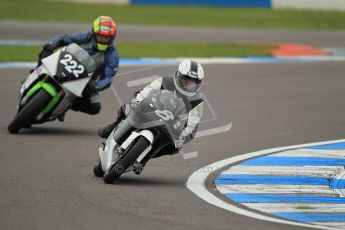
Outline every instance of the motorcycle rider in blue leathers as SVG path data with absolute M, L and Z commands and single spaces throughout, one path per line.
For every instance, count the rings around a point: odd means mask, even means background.
M 42 63 L 41 60 L 46 57 L 52 54 L 56 48 L 68 45 L 72 43 L 76 43 L 90 54 L 96 62 L 97 67 L 92 79 L 88 84 L 83 92 L 82 98 L 78 98 L 72 107 L 73 110 L 82 112 L 93 115 L 99 113 L 101 109 L 101 103 L 98 92 L 103 90 L 109 87 L 118 70 L 119 62 L 119 56 L 116 48 L 113 43 L 115 37 L 117 32 L 117 28 L 115 23 L 111 17 L 101 16 L 94 21 L 91 31 L 78 32 L 68 35 L 55 36 L 51 41 L 43 46 L 43 50 L 39 54 L 38 66 Z M 64 120 L 64 115 L 59 118 L 60 122 Z

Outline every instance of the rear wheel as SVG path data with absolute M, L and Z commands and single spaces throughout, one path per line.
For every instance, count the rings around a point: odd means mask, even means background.
M 8 126 L 8 131 L 13 134 L 18 133 L 18 132 L 21 128 L 30 126 L 32 122 L 37 116 L 46 106 L 50 101 L 51 100 L 51 96 L 45 91 L 44 90 L 40 90 L 36 95 L 34 95 L 32 99 L 21 109 Z
M 108 184 L 111 183 L 125 172 L 129 166 L 133 164 L 133 163 L 140 155 L 150 144 L 150 142 L 145 138 L 141 136 L 134 141 L 134 143 L 124 155 L 122 159 L 120 159 L 117 163 L 112 165 L 107 171 L 104 175 L 103 178 L 104 182 Z

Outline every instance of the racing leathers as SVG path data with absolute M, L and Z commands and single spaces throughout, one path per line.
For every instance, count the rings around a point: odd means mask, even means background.
M 40 65 L 43 58 L 49 56 L 57 48 L 68 45 L 72 43 L 76 43 L 85 50 L 92 56 L 96 63 L 97 68 L 93 75 L 92 79 L 86 87 L 83 93 L 83 98 L 78 98 L 72 108 L 74 110 L 79 111 L 93 115 L 99 113 L 101 109 L 101 103 L 98 92 L 103 90 L 109 87 L 118 70 L 119 62 L 119 56 L 116 47 L 113 45 L 108 47 L 108 48 L 105 52 L 98 51 L 95 45 L 96 43 L 94 35 L 91 31 L 86 31 L 82 32 L 78 32 L 70 35 L 63 35 L 54 37 L 51 42 L 45 45 L 39 55 L 38 65 Z

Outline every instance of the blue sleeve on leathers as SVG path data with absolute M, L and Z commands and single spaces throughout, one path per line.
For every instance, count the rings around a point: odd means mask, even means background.
M 86 31 L 82 32 L 77 32 L 70 35 L 64 34 L 66 35 L 55 36 L 51 41 L 52 44 L 58 47 L 65 46 L 71 44 L 71 43 L 84 44 L 88 43 L 90 40 L 92 35 L 91 34 L 89 31 Z
M 117 51 L 116 48 L 106 51 L 108 52 L 105 54 L 104 71 L 104 79 L 100 80 L 97 80 L 96 83 L 99 91 L 100 90 L 101 91 L 109 87 L 110 87 L 112 80 L 115 76 L 118 70 L 119 64 L 119 56 Z

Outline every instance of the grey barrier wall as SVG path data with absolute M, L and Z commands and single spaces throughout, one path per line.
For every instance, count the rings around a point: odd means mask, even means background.
M 60 0 L 63 1 L 77 2 L 94 3 L 100 3 L 123 4 L 139 4 L 143 5 L 147 4 L 168 5 L 202 5 L 206 6 L 227 7 L 249 7 L 272 8 L 280 9 L 283 8 L 303 9 L 320 10 L 345 10 L 345 0 Z

